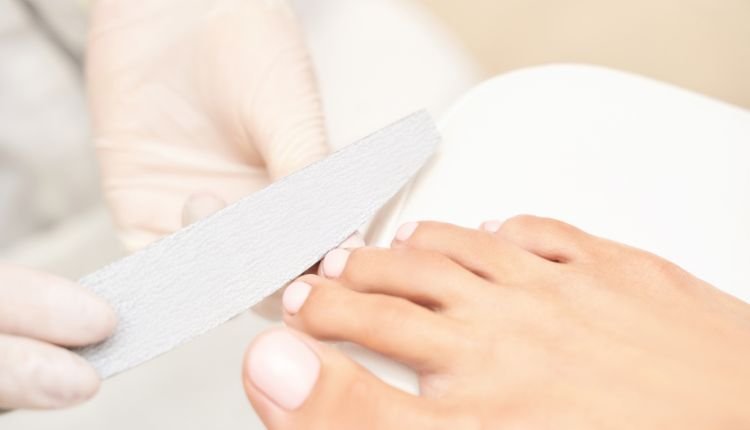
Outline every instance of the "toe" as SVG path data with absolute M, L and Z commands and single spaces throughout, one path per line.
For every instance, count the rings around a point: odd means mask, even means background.
M 248 348 L 243 368 L 243 381 L 247 396 L 263 421 L 270 430 L 315 429 L 343 430 L 352 428 L 377 430 L 399 428 L 422 429 L 445 428 L 449 420 L 438 416 L 439 412 L 428 400 L 412 396 L 387 385 L 334 348 L 320 343 L 300 333 L 287 329 L 275 329 L 260 335 Z
M 288 287 L 284 295 L 285 318 L 287 324 L 318 339 L 353 342 L 402 362 L 419 371 L 442 371 L 452 365 L 446 361 L 465 337 L 462 324 L 402 298 L 379 294 L 366 294 L 351 290 L 338 281 L 307 274 Z
M 407 248 L 433 251 L 445 255 L 457 263 L 478 275 L 493 282 L 503 284 L 525 279 L 531 271 L 538 270 L 538 266 L 548 262 L 528 252 L 512 243 L 489 234 L 485 231 L 465 228 L 449 224 L 436 222 L 421 222 L 417 224 L 411 223 L 403 225 L 399 230 L 393 243 L 394 248 Z
M 387 249 L 368 247 L 350 251 L 336 250 L 327 255 L 322 264 L 322 275 L 331 278 L 338 279 L 349 288 L 359 292 L 383 294 L 402 298 L 435 310 L 446 310 L 451 307 L 459 305 L 467 298 L 473 296 L 471 289 L 484 281 L 446 256 L 437 252 L 406 248 L 396 249 Z
M 594 238 L 575 227 L 557 220 L 527 215 L 521 215 L 509 219 L 504 222 L 490 221 L 483 224 L 482 229 L 541 257 L 554 262 L 567 263 L 587 260 L 586 248 Z

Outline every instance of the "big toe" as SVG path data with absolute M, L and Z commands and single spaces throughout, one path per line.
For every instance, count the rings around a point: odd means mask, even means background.
M 340 430 L 353 428 L 374 430 L 400 428 L 421 429 L 447 428 L 450 420 L 439 416 L 439 409 L 433 406 L 429 400 L 410 395 L 385 384 L 332 346 L 322 344 L 302 334 L 289 329 L 273 329 L 259 336 L 248 348 L 243 369 L 243 381 L 248 398 L 269 430 L 314 429 Z

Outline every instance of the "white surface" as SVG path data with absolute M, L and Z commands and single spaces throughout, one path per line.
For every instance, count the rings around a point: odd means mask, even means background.
M 677 263 L 698 276 L 743 299 L 750 300 L 750 112 L 655 81 L 620 72 L 585 66 L 550 66 L 516 72 L 488 81 L 462 99 L 440 122 L 446 144 L 437 159 L 421 174 L 390 224 L 383 226 L 377 235 L 380 243 L 388 243 L 400 222 L 427 219 L 442 220 L 475 227 L 485 220 L 506 218 L 525 213 L 559 218 L 596 234 L 652 251 Z
M 319 79 L 325 113 L 329 127 L 331 143 L 336 148 L 353 141 L 385 124 L 426 107 L 433 115 L 442 114 L 454 101 L 479 81 L 480 72 L 477 65 L 435 18 L 412 0 L 294 0 L 293 3 L 300 14 Z

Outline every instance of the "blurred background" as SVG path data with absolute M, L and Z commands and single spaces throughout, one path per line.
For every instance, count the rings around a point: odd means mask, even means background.
M 746 108 L 750 105 L 750 2 L 745 0 L 431 0 L 300 0 L 293 2 L 305 27 L 320 80 L 333 144 L 338 147 L 416 108 L 427 107 L 437 115 L 474 84 L 489 76 L 524 67 L 555 62 L 591 63 L 638 73 L 684 87 Z M 75 278 L 123 254 L 99 194 L 95 161 L 90 145 L 82 69 L 88 9 L 86 2 L 77 0 L 0 0 L 0 257 Z
M 576 62 L 591 63 L 642 74 L 745 107 L 750 109 L 750 2 L 745 0 L 471 0 L 458 2 L 451 0 L 422 0 L 423 4 L 439 17 L 454 33 L 488 73 L 496 74 L 526 66 L 554 62 Z

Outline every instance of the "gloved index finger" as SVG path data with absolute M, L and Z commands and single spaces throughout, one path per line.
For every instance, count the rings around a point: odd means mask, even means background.
M 0 265 L 0 333 L 25 337 L 70 347 L 82 346 L 102 341 L 113 332 L 116 322 L 114 311 L 102 300 L 83 287 L 63 278 L 9 265 Z

